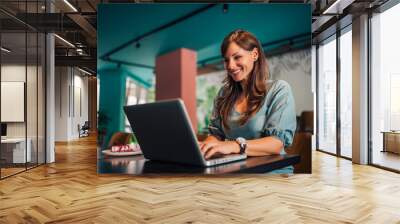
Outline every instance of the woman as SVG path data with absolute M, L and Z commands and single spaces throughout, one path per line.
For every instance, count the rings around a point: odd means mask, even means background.
M 219 154 L 245 153 L 249 156 L 259 156 L 275 154 L 284 154 L 283 149 L 292 143 L 296 125 L 296 118 L 294 106 L 294 101 L 291 89 L 287 82 L 281 80 L 275 81 L 269 80 L 269 73 L 264 53 L 261 45 L 254 35 L 244 30 L 235 30 L 225 37 L 221 46 L 221 52 L 224 58 L 224 65 L 227 72 L 227 76 L 224 81 L 224 85 L 220 90 L 214 102 L 214 107 L 210 120 L 209 131 L 210 135 L 199 145 L 206 159 Z

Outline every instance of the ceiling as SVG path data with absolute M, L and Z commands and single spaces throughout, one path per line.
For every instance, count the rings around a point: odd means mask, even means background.
M 201 11 L 210 3 L 198 4 L 167 4 L 166 0 L 40 0 L 32 1 L 10 0 L 0 0 L 0 21 L 2 33 L 8 33 L 4 37 L 13 42 L 14 47 L 24 46 L 25 41 L 18 36 L 26 27 L 41 32 L 54 32 L 75 46 L 73 47 L 56 37 L 56 65 L 63 65 L 85 67 L 95 73 L 96 69 L 123 68 L 144 80 L 149 81 L 154 75 L 154 61 L 155 57 L 180 47 L 184 47 L 196 50 L 198 54 L 199 72 L 202 68 L 207 69 L 213 66 L 218 66 L 220 60 L 219 49 L 220 42 L 227 33 L 237 28 L 244 28 L 254 33 L 264 44 L 264 48 L 268 54 L 277 54 L 307 46 L 307 34 L 312 33 L 313 40 L 329 35 L 329 29 L 340 19 L 348 14 L 352 14 L 381 5 L 388 0 L 338 0 L 337 13 L 325 14 L 322 13 L 335 4 L 335 0 L 257 0 L 243 1 L 251 4 L 218 4 Z M 309 3 L 309 6 L 299 7 L 299 3 Z M 259 4 L 264 2 L 273 3 L 290 3 L 288 4 Z M 33 51 L 29 49 L 35 44 L 28 44 L 28 54 Z M 99 3 L 120 3 L 103 5 Z M 155 2 L 164 4 L 146 4 Z M 313 28 L 308 28 L 311 21 Z M 198 2 L 211 2 L 206 0 Z M 298 15 L 308 14 L 304 17 Z
M 239 28 L 245 29 L 255 34 L 267 48 L 269 43 L 282 41 L 282 45 L 288 43 L 288 39 L 308 34 L 308 43 L 311 43 L 311 10 L 310 5 L 302 4 L 168 4 L 113 4 L 111 5 L 100 5 L 98 11 L 98 71 L 121 65 L 135 75 L 150 83 L 154 73 L 154 66 L 156 57 L 179 48 L 188 48 L 196 51 L 200 67 L 204 61 L 208 63 L 220 62 L 221 57 L 219 49 L 222 39 L 230 32 Z M 287 15 L 282 19 L 283 14 Z

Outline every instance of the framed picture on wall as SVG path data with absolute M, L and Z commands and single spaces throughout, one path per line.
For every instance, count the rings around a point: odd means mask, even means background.
M 24 111 L 25 91 L 25 82 L 1 82 L 1 122 L 24 122 Z

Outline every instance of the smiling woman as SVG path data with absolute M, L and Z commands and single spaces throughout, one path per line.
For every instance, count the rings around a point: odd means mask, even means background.
M 225 37 L 221 46 L 221 52 L 224 58 L 224 64 L 227 74 L 223 86 L 216 97 L 213 111 L 210 121 L 209 130 L 210 134 L 201 144 L 201 148 L 207 159 L 219 154 L 245 153 L 249 156 L 260 156 L 274 154 L 284 154 L 283 148 L 288 147 L 292 143 L 296 125 L 296 120 L 293 95 L 290 87 L 287 82 L 280 80 L 269 80 L 268 66 L 260 43 L 254 35 L 249 32 L 242 30 L 235 30 Z M 287 172 L 291 172 L 290 168 Z
M 123 107 L 127 103 L 126 92 L 126 81 L 129 76 L 134 79 L 135 84 L 144 84 L 150 90 L 154 91 L 154 101 L 181 98 L 187 111 L 194 133 L 208 138 L 201 146 L 207 158 L 220 154 L 245 153 L 249 156 L 259 156 L 258 159 L 278 156 L 285 153 L 282 149 L 291 145 L 296 125 L 296 115 L 292 90 L 299 99 L 312 102 L 312 94 L 307 84 L 311 82 L 311 69 L 302 70 L 303 67 L 311 68 L 311 64 L 306 62 L 304 67 L 300 66 L 305 57 L 291 57 L 299 52 L 309 52 L 311 33 L 311 4 L 247 4 L 231 3 L 221 4 L 197 3 L 195 4 L 100 4 L 98 8 L 98 50 L 97 55 L 99 80 L 102 84 L 99 93 L 99 110 L 104 111 L 111 119 L 107 126 L 107 138 L 117 131 L 132 131 L 136 124 L 126 125 Z M 163 146 L 171 153 L 177 152 L 179 147 L 184 147 L 185 137 L 174 142 L 183 143 L 178 147 Z M 289 71 L 274 69 L 287 62 L 288 58 L 292 58 Z M 273 74 L 270 75 L 266 57 L 278 59 L 271 64 Z M 159 129 L 153 129 L 154 141 L 159 141 L 165 134 L 154 134 Z M 295 99 L 299 103 L 298 116 L 303 111 L 302 101 Z M 242 28 L 252 32 L 241 31 L 232 32 L 236 28 Z M 176 126 L 169 129 L 168 134 L 172 134 L 176 130 Z M 146 113 L 149 117 L 140 121 L 155 120 Z M 312 110 L 312 103 L 308 103 L 307 109 Z M 225 84 L 221 89 L 221 81 L 225 78 Z M 271 77 L 284 80 L 272 81 Z M 164 120 L 174 119 L 175 114 Z M 139 131 L 134 131 L 137 136 Z

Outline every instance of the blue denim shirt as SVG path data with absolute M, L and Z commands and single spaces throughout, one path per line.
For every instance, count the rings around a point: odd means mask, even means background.
M 290 86 L 286 81 L 280 80 L 269 80 L 268 84 L 270 87 L 265 97 L 263 105 L 255 115 L 254 115 L 242 126 L 237 122 L 241 115 L 233 108 L 228 122 L 230 130 L 223 128 L 220 115 L 215 110 L 215 104 L 216 100 L 214 100 L 214 106 L 212 114 L 210 118 L 209 133 L 222 139 L 235 139 L 238 137 L 243 137 L 248 140 L 260 138 L 269 136 L 273 136 L 281 140 L 285 148 L 292 144 L 296 126 L 296 116 L 294 98 Z M 284 150 L 282 149 L 280 154 L 285 154 Z M 221 93 L 221 89 L 218 94 L 219 96 Z

